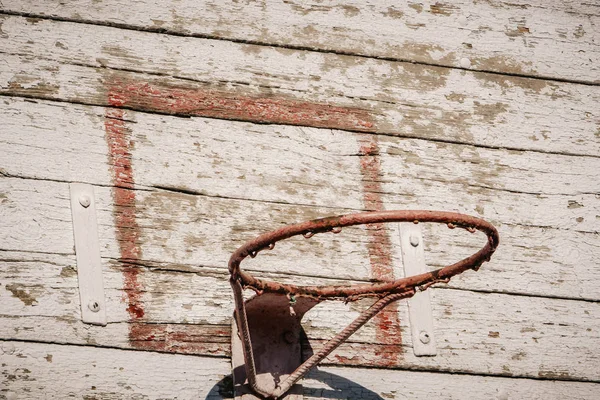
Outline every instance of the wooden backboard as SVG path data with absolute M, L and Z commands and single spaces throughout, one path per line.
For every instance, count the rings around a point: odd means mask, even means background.
M 388 1 L 305 3 L 298 2 L 224 3 L 204 1 L 128 2 L 117 0 L 60 3 L 4 0 L 0 6 L 0 320 L 0 398 L 142 398 L 215 399 L 232 397 L 230 333 L 233 304 L 226 263 L 234 249 L 256 235 L 297 221 L 366 210 L 437 209 L 466 213 L 486 219 L 499 228 L 502 243 L 490 264 L 430 290 L 437 356 L 415 357 L 406 302 L 394 304 L 345 343 L 303 382 L 305 399 L 472 398 L 597 398 L 600 391 L 600 297 L 597 267 L 600 262 L 600 98 L 599 5 L 573 2 L 413 2 L 404 4 Z M 346 228 L 342 235 L 286 241 L 246 265 L 258 276 L 304 284 L 362 282 L 403 276 L 398 226 Z M 107 317 L 106 327 L 82 323 L 69 191 L 73 181 L 93 185 Z M 304 318 L 304 356 L 346 325 L 369 301 L 352 304 L 324 302 Z M 481 247 L 481 237 L 424 225 L 425 258 L 431 269 L 455 261 Z

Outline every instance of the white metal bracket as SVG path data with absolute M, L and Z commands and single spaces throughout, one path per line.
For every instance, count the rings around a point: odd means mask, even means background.
M 76 257 L 82 318 L 83 322 L 98 325 L 106 325 L 107 321 L 99 243 L 93 186 L 79 183 L 70 183 L 70 195 Z
M 408 300 L 409 318 L 411 329 L 413 348 L 415 356 L 435 356 L 437 353 L 436 344 L 433 327 L 433 319 L 429 291 L 417 292 L 413 297 Z M 405 277 L 421 274 L 427 271 L 424 258 L 424 248 L 422 235 L 420 225 L 412 223 L 399 223 L 401 247 Z

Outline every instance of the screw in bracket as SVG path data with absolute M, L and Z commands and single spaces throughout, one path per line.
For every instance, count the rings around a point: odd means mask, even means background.
M 91 311 L 95 313 L 99 312 L 100 308 L 99 302 L 92 300 L 88 303 L 88 307 Z
M 411 235 L 409 241 L 410 239 L 410 243 L 413 247 L 417 247 L 418 246 L 420 241 L 419 242 L 419 237 L 415 235 Z
M 80 205 L 85 208 L 89 207 L 91 203 L 91 201 L 90 197 L 86 195 L 81 195 L 83 196 L 80 196 L 78 200 L 79 200 Z
M 423 344 L 427 344 L 430 343 L 431 339 L 429 334 L 425 331 L 421 331 L 419 334 L 419 338 L 420 340 Z

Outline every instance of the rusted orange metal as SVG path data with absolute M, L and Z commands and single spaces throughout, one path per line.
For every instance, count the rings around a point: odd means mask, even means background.
M 245 361 L 246 375 L 250 386 L 254 392 L 266 398 L 277 398 L 283 395 L 311 368 L 323 359 L 370 319 L 391 303 L 400 299 L 408 298 L 438 282 L 448 282 L 450 278 L 469 269 L 478 270 L 483 263 L 490 260 L 499 243 L 499 236 L 495 227 L 486 221 L 475 217 L 451 212 L 410 210 L 412 211 L 376 211 L 323 218 L 287 226 L 261 235 L 249 241 L 235 251 L 229 260 L 230 282 L 234 293 L 237 325 L 239 329 Z M 301 234 L 307 239 L 318 233 L 330 232 L 339 233 L 343 227 L 355 225 L 390 222 L 427 222 L 447 224 L 449 228 L 462 228 L 470 232 L 480 231 L 486 234 L 487 238 L 485 245 L 476 253 L 455 263 L 436 270 L 417 275 L 390 281 L 348 286 L 300 286 L 269 281 L 256 278 L 247 272 L 241 270 L 241 262 L 249 256 L 254 257 L 262 250 L 274 248 L 277 242 Z M 370 296 L 379 298 L 373 305 L 359 315 L 352 323 L 324 345 L 324 347 L 290 373 L 274 386 L 266 387 L 257 381 L 257 376 L 254 352 L 246 310 L 246 304 L 242 293 L 244 288 L 250 288 L 256 291 L 259 297 L 267 292 L 290 299 L 290 313 L 294 313 L 293 306 L 293 299 L 310 299 L 316 303 L 323 300 L 339 299 L 351 301 Z

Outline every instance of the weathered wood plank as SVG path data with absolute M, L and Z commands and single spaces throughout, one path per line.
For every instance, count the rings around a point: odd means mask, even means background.
M 188 273 L 141 268 L 138 277 L 145 290 L 138 299 L 145 313 L 133 322 L 122 303 L 127 296 L 121 272 L 123 264 L 110 261 L 104 264 L 108 323 L 106 327 L 91 326 L 80 323 L 76 273 L 72 256 L 34 255 L 12 252 L 3 255 L 1 274 L 6 290 L 0 291 L 2 323 L 0 327 L 0 338 L 15 340 L 32 340 L 211 355 L 225 355 L 229 353 L 228 330 L 233 304 L 225 273 Z M 600 356 L 596 351 L 600 326 L 600 303 L 531 297 L 524 301 L 522 297 L 499 294 L 490 294 L 448 289 L 432 289 L 432 306 L 436 339 L 439 344 L 437 357 L 417 357 L 413 355 L 406 303 L 399 303 L 401 343 L 397 337 L 384 339 L 378 336 L 376 323 L 369 323 L 328 359 L 329 364 L 440 370 L 484 374 L 600 381 L 599 368 Z M 311 345 L 315 348 L 346 325 L 368 301 L 357 304 L 330 302 L 320 304 L 305 317 L 304 326 Z M 315 279 L 294 277 L 295 283 L 313 283 Z
M 138 226 L 131 238 L 119 236 L 119 230 L 129 230 L 127 221 L 115 222 L 114 217 L 128 208 L 114 204 L 112 189 L 104 187 L 95 187 L 102 256 L 123 259 L 121 243 L 125 240 L 139 252 L 138 259 L 151 262 L 201 265 L 225 269 L 230 254 L 245 241 L 260 233 L 282 225 L 345 212 L 349 210 L 219 198 L 161 191 L 136 191 L 136 216 Z M 493 281 L 477 273 L 460 277 L 452 284 L 462 288 L 598 300 L 594 276 L 600 250 L 597 234 L 557 229 L 501 224 L 502 249 L 486 267 L 495 272 Z M 2 190 L 2 249 L 73 254 L 73 244 L 68 185 L 63 183 L 12 178 L 0 179 Z M 363 228 L 352 228 L 337 236 L 324 235 L 308 241 L 301 238 L 281 242 L 275 251 L 261 253 L 261 257 L 245 262 L 246 266 L 255 270 L 352 279 L 367 280 L 373 277 L 368 265 L 370 236 Z M 450 263 L 475 251 L 484 239 L 461 232 L 424 225 L 426 237 L 426 261 L 435 266 Z M 401 256 L 392 250 L 399 248 L 397 230 L 390 224 L 390 257 L 396 265 L 401 265 Z M 291 264 L 282 265 L 282 254 L 289 260 L 298 260 Z M 405 203 L 406 207 L 419 207 L 418 203 Z
M 2 352 L 1 383 L 0 396 L 9 399 L 19 394 L 27 394 L 30 398 L 53 397 L 60 398 L 88 396 L 105 399 L 143 398 L 152 399 L 199 398 L 211 400 L 232 398 L 229 361 L 221 358 L 206 358 L 84 347 L 74 347 L 49 344 L 2 341 L 0 347 Z M 531 380 L 406 371 L 367 370 L 355 368 L 324 367 L 311 373 L 304 381 L 304 396 L 308 399 L 354 398 L 369 399 L 394 398 L 406 394 L 415 399 L 429 399 L 434 398 L 463 399 L 466 387 L 471 398 L 506 398 L 553 399 L 570 398 L 593 399 L 598 389 L 598 384 L 591 383 Z M 165 366 L 156 370 L 155 365 Z
M 256 169 L 253 182 L 239 184 L 250 184 L 270 187 L 267 193 L 245 195 L 258 200 L 283 201 L 325 205 L 342 193 L 322 199 L 309 192 L 306 176 L 310 175 L 315 187 L 336 185 L 358 180 L 361 173 L 356 157 L 361 156 L 360 144 L 370 136 L 334 130 L 300 127 L 261 125 L 204 118 L 181 118 L 129 111 L 123 114 L 123 129 L 134 144 L 132 154 L 137 184 L 148 186 L 171 186 L 185 190 L 208 194 L 235 197 L 234 185 L 221 183 L 240 177 L 250 167 Z M 594 172 L 600 168 L 600 161 L 597 157 L 575 156 L 488 148 L 377 135 L 378 155 L 382 161 L 383 181 L 404 181 L 409 179 L 477 187 L 483 189 L 545 195 L 586 195 L 600 192 L 600 182 Z M 85 181 L 98 184 L 108 184 L 111 180 L 106 153 L 106 108 L 39 100 L 34 106 L 30 100 L 5 96 L 0 103 L 0 115 L 3 121 L 4 168 L 9 174 L 47 179 Z M 349 199 L 345 207 L 359 208 L 363 207 L 361 190 L 343 193 Z M 41 148 L 50 162 L 46 165 L 24 162 Z M 287 191 L 281 188 L 283 176 L 287 179 Z M 297 170 L 300 165 L 308 170 L 302 176 Z M 63 151 L 68 137 L 69 152 Z
M 130 153 L 135 183 L 139 186 L 166 187 L 205 195 L 354 209 L 364 209 L 364 190 L 355 183 L 366 179 L 360 163 L 370 156 L 360 147 L 370 136 L 318 129 L 258 125 L 209 119 L 184 119 L 127 111 L 119 122 L 124 135 L 133 143 Z M 425 202 L 427 207 L 441 207 L 449 202 L 460 206 L 465 195 L 472 197 L 475 203 L 467 206 L 468 211 L 505 223 L 596 231 L 599 226 L 595 214 L 600 214 L 596 193 L 600 193 L 600 182 L 595 176 L 600 164 L 599 158 L 511 151 L 379 136 L 374 144 L 381 167 L 379 177 L 387 203 L 405 206 L 409 203 Z M 9 175 L 67 181 L 85 181 L 93 184 L 110 185 L 111 179 L 106 134 L 108 109 L 42 101 L 35 106 L 36 112 L 30 113 L 31 103 L 17 98 L 5 98 L 0 110 L 5 126 L 3 136 L 5 156 L 4 172 Z M 51 162 L 43 165 L 27 162 L 42 148 Z M 63 143 L 69 143 L 69 151 L 65 155 Z M 494 204 L 493 211 L 485 204 Z M 531 213 L 540 208 L 542 213 Z
M 450 4 L 431 1 L 400 3 L 392 1 L 331 2 L 317 5 L 274 1 L 224 4 L 213 1 L 170 1 L 161 5 L 117 0 L 97 2 L 81 1 L 55 4 L 5 0 L 2 7 L 6 11 L 93 23 L 115 25 L 129 28 L 280 46 L 329 51 L 470 69 L 599 83 L 600 79 L 598 43 L 600 39 L 597 27 L 600 23 L 600 8 L 592 3 L 547 1 L 503 2 L 454 1 Z M 555 51 L 560 46 L 560 57 Z
M 162 354 L 147 352 L 135 352 L 101 348 L 7 341 L 0 341 L 0 353 L 2 361 L 0 380 L 0 397 L 5 399 L 32 398 L 157 399 L 187 399 L 198 398 L 215 400 L 225 398 L 232 398 L 229 379 L 226 378 L 231 371 L 228 359 Z
M 131 159 L 135 184 L 139 187 L 169 187 L 210 196 L 197 196 L 159 191 L 136 193 L 139 238 L 131 239 L 139 248 L 145 261 L 184 263 L 224 267 L 231 252 L 249 237 L 284 224 L 365 208 L 364 193 L 378 193 L 386 208 L 418 208 L 449 209 L 482 216 L 501 227 L 502 247 L 488 267 L 499 273 L 493 283 L 476 275 L 461 277 L 452 285 L 470 289 L 504 291 L 552 296 L 599 299 L 593 278 L 598 258 L 598 209 L 596 169 L 599 159 L 485 149 L 379 137 L 380 176 L 368 177 L 360 166 L 370 159 L 360 148 L 361 134 L 349 140 L 347 132 L 280 126 L 264 126 L 206 119 L 182 119 L 127 111 L 120 121 L 128 141 L 134 142 Z M 6 97 L 0 111 L 4 123 L 3 174 L 61 181 L 82 181 L 98 185 L 111 185 L 111 162 L 107 156 L 105 109 L 48 102 L 35 105 L 36 113 L 28 112 L 29 102 Z M 72 230 L 66 185 L 16 180 L 4 181 L 6 196 L 2 207 L 7 236 L 4 248 L 63 253 L 73 253 Z M 337 244 L 304 242 L 280 244 L 306 264 L 301 273 L 369 280 L 367 237 L 358 230 Z M 433 265 L 451 263 L 480 247 L 480 239 L 442 229 L 427 229 L 427 261 Z M 127 221 L 115 222 L 113 190 L 97 188 L 105 256 L 122 258 L 116 228 L 126 228 Z M 265 254 L 258 269 L 281 270 L 277 255 Z M 42 150 L 48 163 L 30 163 Z M 214 196 L 243 198 L 265 202 L 221 199 Z M 381 182 L 381 188 L 370 187 L 370 179 Z M 341 263 L 347 266 L 342 272 L 337 266 Z M 436 174 L 441 168 L 449 174 Z M 363 189 L 355 183 L 365 181 Z
M 114 28 L 43 20 L 33 24 L 20 17 L 7 16 L 3 17 L 3 36 L 0 41 L 6 52 L 22 56 L 6 56 L 6 63 L 0 66 L 2 93 L 104 105 L 109 104 L 156 112 L 284 124 L 325 127 L 473 144 L 484 146 L 599 156 L 600 115 L 595 105 L 600 99 L 600 91 L 597 87 L 475 72 L 297 50 L 287 50 L 196 38 L 170 37 L 147 32 L 125 31 Z
M 324 367 L 312 373 L 303 381 L 304 399 L 329 399 L 333 398 L 378 400 L 385 399 L 462 399 L 466 398 L 479 399 L 540 399 L 538 400 L 571 398 L 582 399 L 595 399 L 600 389 L 596 383 L 548 381 L 463 375 L 439 374 L 409 371 L 392 371 L 355 368 Z

